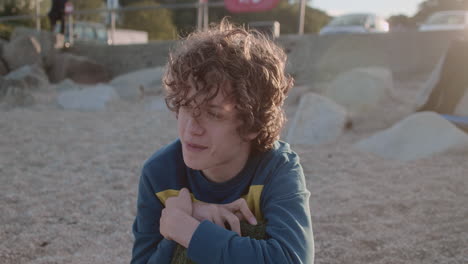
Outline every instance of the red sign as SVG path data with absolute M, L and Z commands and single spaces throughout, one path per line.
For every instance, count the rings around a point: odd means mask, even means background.
M 265 11 L 269 10 L 273 8 L 278 4 L 279 0 L 224 0 L 225 6 L 227 10 L 234 13 L 249 12 L 256 12 Z
M 71 14 L 74 10 L 74 8 L 72 2 L 68 1 L 65 4 L 65 10 L 64 10 L 66 14 Z

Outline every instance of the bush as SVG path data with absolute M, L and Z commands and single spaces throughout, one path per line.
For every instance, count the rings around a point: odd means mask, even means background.
M 3 24 L 0 23 L 0 38 L 7 40 L 9 40 L 11 35 L 13 31 L 13 27 L 9 25 Z

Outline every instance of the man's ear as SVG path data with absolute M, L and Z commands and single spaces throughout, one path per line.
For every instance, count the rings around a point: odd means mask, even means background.
M 252 133 L 248 133 L 245 138 L 246 138 L 247 141 L 251 141 L 255 139 L 259 134 L 259 132 L 250 132 Z

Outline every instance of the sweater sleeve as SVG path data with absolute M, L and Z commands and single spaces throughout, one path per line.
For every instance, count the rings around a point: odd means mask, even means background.
M 314 263 L 314 245 L 309 205 L 309 193 L 306 188 L 305 180 L 302 169 L 299 163 L 297 156 L 293 156 L 291 160 L 279 167 L 266 184 L 262 193 L 262 209 L 266 224 L 266 231 L 268 239 L 258 240 L 247 237 L 240 237 L 236 233 L 220 227 L 208 221 L 202 222 L 194 233 L 190 242 L 187 253 L 188 257 L 197 263 L 211 264 L 220 263 Z
M 132 252 L 131 264 L 154 263 L 162 264 L 165 263 L 170 263 L 175 245 L 175 242 L 164 239 L 159 230 L 159 222 L 163 205 L 156 196 L 149 177 L 148 169 L 144 167 L 140 179 L 138 190 L 137 211 L 136 217 L 134 221 L 132 230 L 135 239 Z

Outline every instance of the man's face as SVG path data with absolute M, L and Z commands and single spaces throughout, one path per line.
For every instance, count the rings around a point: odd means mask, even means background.
M 200 109 L 194 108 L 195 102 L 190 105 L 180 107 L 178 115 L 178 134 L 182 144 L 183 156 L 185 164 L 189 167 L 196 170 L 202 170 L 206 177 L 212 181 L 217 182 L 223 182 L 228 180 L 235 176 L 244 167 L 250 152 L 251 141 L 242 140 L 236 129 L 243 123 L 237 118 L 237 111 L 234 104 L 226 99 L 224 93 L 220 90 L 216 97 L 205 104 L 200 106 Z M 248 136 L 250 140 L 256 137 L 256 133 Z M 195 89 L 191 89 L 188 95 L 190 97 Z

